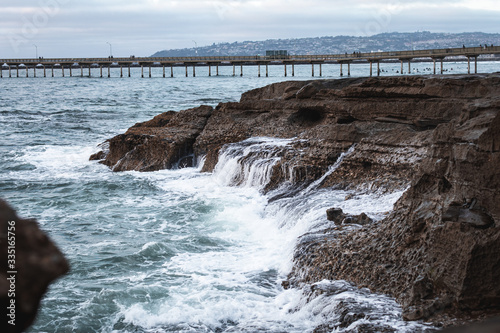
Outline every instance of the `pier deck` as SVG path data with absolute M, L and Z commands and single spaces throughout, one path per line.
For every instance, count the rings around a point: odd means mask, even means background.
M 0 59 L 0 77 L 4 76 L 3 72 L 8 70 L 10 78 L 14 69 L 18 78 L 20 69 L 24 70 L 27 77 L 29 68 L 33 70 L 36 77 L 36 69 L 43 69 L 43 77 L 47 76 L 46 68 L 51 69 L 54 77 L 54 69 L 62 70 L 63 76 L 65 69 L 69 70 L 71 76 L 73 76 L 72 69 L 81 69 L 81 77 L 85 68 L 91 76 L 91 68 L 100 68 L 100 76 L 103 77 L 103 67 L 108 69 L 108 78 L 110 74 L 110 68 L 120 68 L 120 76 L 124 77 L 123 68 L 127 68 L 130 78 L 130 67 L 141 67 L 141 74 L 144 78 L 144 67 L 149 67 L 149 77 L 151 77 L 151 67 L 163 67 L 163 77 L 166 77 L 165 68 L 170 66 L 170 76 L 173 76 L 173 67 L 185 66 L 188 77 L 188 67 L 193 69 L 193 76 L 196 76 L 196 66 L 209 66 L 209 76 L 212 76 L 212 66 L 216 67 L 216 76 L 219 72 L 219 66 L 233 66 L 233 75 L 236 75 L 235 67 L 240 66 L 240 75 L 243 75 L 243 66 L 258 65 L 258 75 L 261 76 L 261 66 L 265 66 L 265 76 L 268 76 L 268 65 L 284 65 L 285 75 L 287 77 L 287 65 L 292 65 L 292 76 L 294 76 L 294 65 L 303 64 L 312 64 L 312 76 L 314 76 L 314 66 L 319 65 L 321 74 L 321 64 L 340 64 L 340 76 L 344 76 L 343 65 L 347 65 L 347 75 L 350 75 L 350 65 L 358 63 L 370 63 L 370 76 L 373 76 L 373 63 L 377 64 L 377 75 L 380 75 L 380 62 L 389 61 L 401 61 L 401 73 L 403 73 L 403 64 L 407 61 L 409 69 L 413 60 L 432 60 L 434 64 L 434 74 L 436 74 L 436 61 L 441 62 L 441 73 L 443 73 L 443 59 L 452 57 L 468 61 L 468 73 L 471 73 L 471 60 L 474 60 L 474 73 L 477 73 L 477 58 L 482 55 L 495 55 L 500 54 L 500 46 L 484 46 L 480 47 L 471 47 L 402 51 L 361 53 L 357 52 L 340 54 L 326 55 L 249 56 L 219 56 L 197 57 L 133 57 L 81 58 L 52 58 Z

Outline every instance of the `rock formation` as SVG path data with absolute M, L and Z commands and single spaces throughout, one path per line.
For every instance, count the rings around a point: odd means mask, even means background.
M 278 83 L 244 93 L 239 102 L 221 103 L 215 109 L 205 106 L 176 113 L 167 112 L 148 122 L 134 126 L 126 133 L 109 140 L 106 144 L 110 147 L 93 156 L 116 171 L 127 170 L 149 171 L 191 164 L 191 159 L 206 156 L 202 171 L 213 171 L 223 145 L 258 136 L 296 139 L 274 167 L 271 181 L 265 190 L 270 191 L 286 181 L 299 185 L 309 183 L 321 177 L 343 152 L 355 145 L 353 152 L 346 157 L 335 171 L 323 180 L 321 187 L 354 190 L 365 193 L 383 193 L 407 189 L 390 214 L 381 221 L 371 222 L 363 216 L 347 217 L 334 209 L 330 211 L 333 220 L 348 218 L 363 227 L 331 239 L 322 234 L 308 237 L 297 246 L 294 268 L 286 284 L 292 287 L 328 279 L 344 279 L 365 287 L 394 296 L 403 306 L 405 318 L 411 320 L 428 318 L 437 321 L 447 318 L 467 318 L 488 312 L 500 313 L 500 148 L 500 74 L 489 75 L 417 76 L 288 82 Z
M 2 317 L 2 332 L 21 332 L 28 328 L 34 321 L 40 301 L 48 286 L 54 280 L 67 272 L 69 268 L 67 261 L 58 249 L 38 226 L 34 220 L 21 219 L 16 214 L 4 201 L 0 200 L 0 250 L 2 257 L 0 264 L 0 302 L 3 309 L 7 309 L 7 316 Z

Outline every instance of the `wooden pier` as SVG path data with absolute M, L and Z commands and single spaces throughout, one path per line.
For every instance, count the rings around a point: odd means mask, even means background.
M 174 67 L 185 67 L 185 75 L 189 77 L 189 73 L 192 69 L 192 76 L 196 77 L 196 68 L 202 66 L 208 66 L 208 75 L 212 76 L 212 69 L 215 69 L 215 75 L 219 75 L 219 66 L 232 66 L 232 75 L 236 76 L 236 68 L 239 67 L 239 75 L 243 77 L 243 66 L 258 66 L 258 76 L 261 76 L 261 69 L 265 71 L 262 75 L 269 76 L 269 66 L 284 65 L 284 76 L 289 75 L 287 67 L 291 67 L 291 76 L 295 75 L 295 65 L 311 64 L 311 75 L 315 77 L 315 66 L 319 68 L 319 76 L 322 76 L 322 64 L 339 64 L 339 76 L 344 76 L 344 64 L 347 68 L 347 76 L 351 75 L 351 66 L 360 63 L 370 63 L 369 75 L 373 76 L 373 65 L 377 66 L 376 75 L 381 75 L 380 62 L 399 61 L 401 65 L 401 75 L 407 62 L 408 72 L 410 74 L 412 61 L 433 61 L 433 73 L 436 74 L 436 63 L 440 61 L 440 73 L 443 73 L 443 59 L 454 57 L 458 61 L 468 61 L 468 73 L 477 73 L 477 65 L 478 57 L 482 55 L 495 55 L 500 54 L 500 46 L 483 46 L 479 47 L 470 47 L 405 51 L 361 53 L 357 52 L 331 55 L 298 55 L 276 56 L 231 56 L 209 57 L 153 57 L 85 58 L 62 58 L 0 59 L 0 78 L 9 77 L 29 77 L 29 71 L 33 70 L 33 76 L 37 77 L 37 72 L 43 72 L 43 77 L 54 76 L 54 71 L 61 71 L 63 77 L 69 72 L 69 76 L 92 76 L 92 68 L 99 68 L 100 77 L 103 77 L 103 68 L 107 69 L 106 76 L 111 77 L 111 68 L 120 68 L 120 77 L 131 77 L 131 67 L 141 67 L 141 77 L 145 77 L 145 67 L 148 71 L 146 76 L 152 77 L 152 67 L 163 67 L 163 77 L 174 76 Z

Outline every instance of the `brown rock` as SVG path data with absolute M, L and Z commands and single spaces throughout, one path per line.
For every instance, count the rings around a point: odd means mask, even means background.
M 333 221 L 339 224 L 340 224 L 343 219 L 345 218 L 345 214 L 343 213 L 342 209 L 338 208 L 331 208 L 327 210 L 327 218 L 329 221 Z
M 152 120 L 134 125 L 124 134 L 118 135 L 108 141 L 101 151 L 91 156 L 91 160 L 99 159 L 104 164 L 109 166 L 115 171 L 135 170 L 140 171 L 151 171 L 181 167 L 192 166 L 196 157 L 189 157 L 194 154 L 193 146 L 198 136 L 203 129 L 213 109 L 208 106 L 200 106 L 200 107 L 179 112 L 170 111 L 157 116 Z
M 455 93 L 474 97 L 460 107 L 447 110 L 448 114 L 457 114 L 440 124 L 431 124 L 423 133 L 419 127 L 415 128 L 414 138 L 406 137 L 405 130 L 388 138 L 380 135 L 376 138 L 366 137 L 327 182 L 329 186 L 341 184 L 380 182 L 380 176 L 386 177 L 391 188 L 406 176 L 411 182 L 411 187 L 396 204 L 393 212 L 380 223 L 368 225 L 357 231 L 339 236 L 336 242 L 321 243 L 309 248 L 310 254 L 303 254 L 304 258 L 315 256 L 313 263 L 307 263 L 299 257 L 296 262 L 296 272 L 289 277 L 290 285 L 297 285 L 294 276 L 302 276 L 301 281 L 310 283 L 325 279 L 344 279 L 377 291 L 393 295 L 403 306 L 405 317 L 410 320 L 436 317 L 440 312 L 463 313 L 480 310 L 493 313 L 500 313 L 500 249 L 500 170 L 500 154 L 495 147 L 500 138 L 500 130 L 493 134 L 498 127 L 500 108 L 491 92 L 500 87 L 496 76 L 487 89 L 484 84 L 467 79 L 463 85 L 442 81 L 445 91 L 440 91 L 435 83 L 434 96 L 445 95 L 449 104 Z M 392 142 L 390 148 L 382 153 L 383 142 Z M 335 258 L 342 258 L 343 265 L 336 264 Z M 317 270 L 333 263 L 329 270 Z M 403 149 L 407 158 L 400 155 Z M 390 164 L 380 165 L 381 160 Z M 464 87 L 470 84 L 471 91 Z M 398 95 L 404 93 L 398 88 Z M 415 96 L 417 89 L 410 93 Z
M 0 250 L 2 257 L 0 264 L 0 303 L 6 314 L 2 319 L 2 332 L 22 332 L 33 323 L 42 297 L 50 283 L 68 271 L 69 267 L 67 262 L 62 254 L 47 236 L 39 228 L 36 222 L 32 220 L 21 219 L 16 214 L 4 201 L 0 200 Z M 15 310 L 8 309 L 11 304 L 15 304 Z
M 332 208 L 327 210 L 327 220 L 335 222 L 336 225 L 349 224 L 354 224 L 365 225 L 373 222 L 371 218 L 368 217 L 364 212 L 359 215 L 352 215 L 346 214 L 339 208 Z
M 311 83 L 303 87 L 299 90 L 297 91 L 296 96 L 297 99 L 307 99 L 313 97 L 318 91 L 314 84 Z

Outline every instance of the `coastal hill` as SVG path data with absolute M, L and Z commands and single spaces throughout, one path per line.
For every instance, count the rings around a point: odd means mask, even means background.
M 500 175 L 500 74 L 476 75 L 418 76 L 363 78 L 280 82 L 244 93 L 239 102 L 220 103 L 217 107 L 203 106 L 178 112 L 165 112 L 146 122 L 136 124 L 125 133 L 110 139 L 102 145 L 102 151 L 92 156 L 116 171 L 132 170 L 149 171 L 193 165 L 198 157 L 204 156 L 202 172 L 214 170 L 224 145 L 258 137 L 289 138 L 291 144 L 275 146 L 272 156 L 280 158 L 272 167 L 270 179 L 263 190 L 269 194 L 280 192 L 270 201 L 293 195 L 313 182 L 321 188 L 346 190 L 359 195 L 405 192 L 383 219 L 374 222 L 364 216 L 348 216 L 335 206 L 325 213 L 325 220 L 331 220 L 325 229 L 302 237 L 296 248 L 293 271 L 283 285 L 287 288 L 303 288 L 325 280 L 346 280 L 358 286 L 393 296 L 402 305 L 404 317 L 409 320 L 425 319 L 441 325 L 454 325 L 500 313 Z M 314 289 L 316 294 L 336 292 Z M 327 323 L 320 332 L 333 330 Z M 337 160 L 342 162 L 332 169 Z
M 248 41 L 228 43 L 215 43 L 211 45 L 190 48 L 163 50 L 155 53 L 151 57 L 174 57 L 197 56 L 226 56 L 263 55 L 268 50 L 287 50 L 291 54 L 307 55 L 312 54 L 337 54 L 357 52 L 368 52 L 404 50 L 413 50 L 462 47 L 464 45 L 469 47 L 483 45 L 500 45 L 500 34 L 491 34 L 478 32 L 466 33 L 433 33 L 424 30 L 423 32 L 403 33 L 394 32 L 390 33 L 383 33 L 366 37 L 345 36 L 286 39 L 273 39 L 261 41 Z

